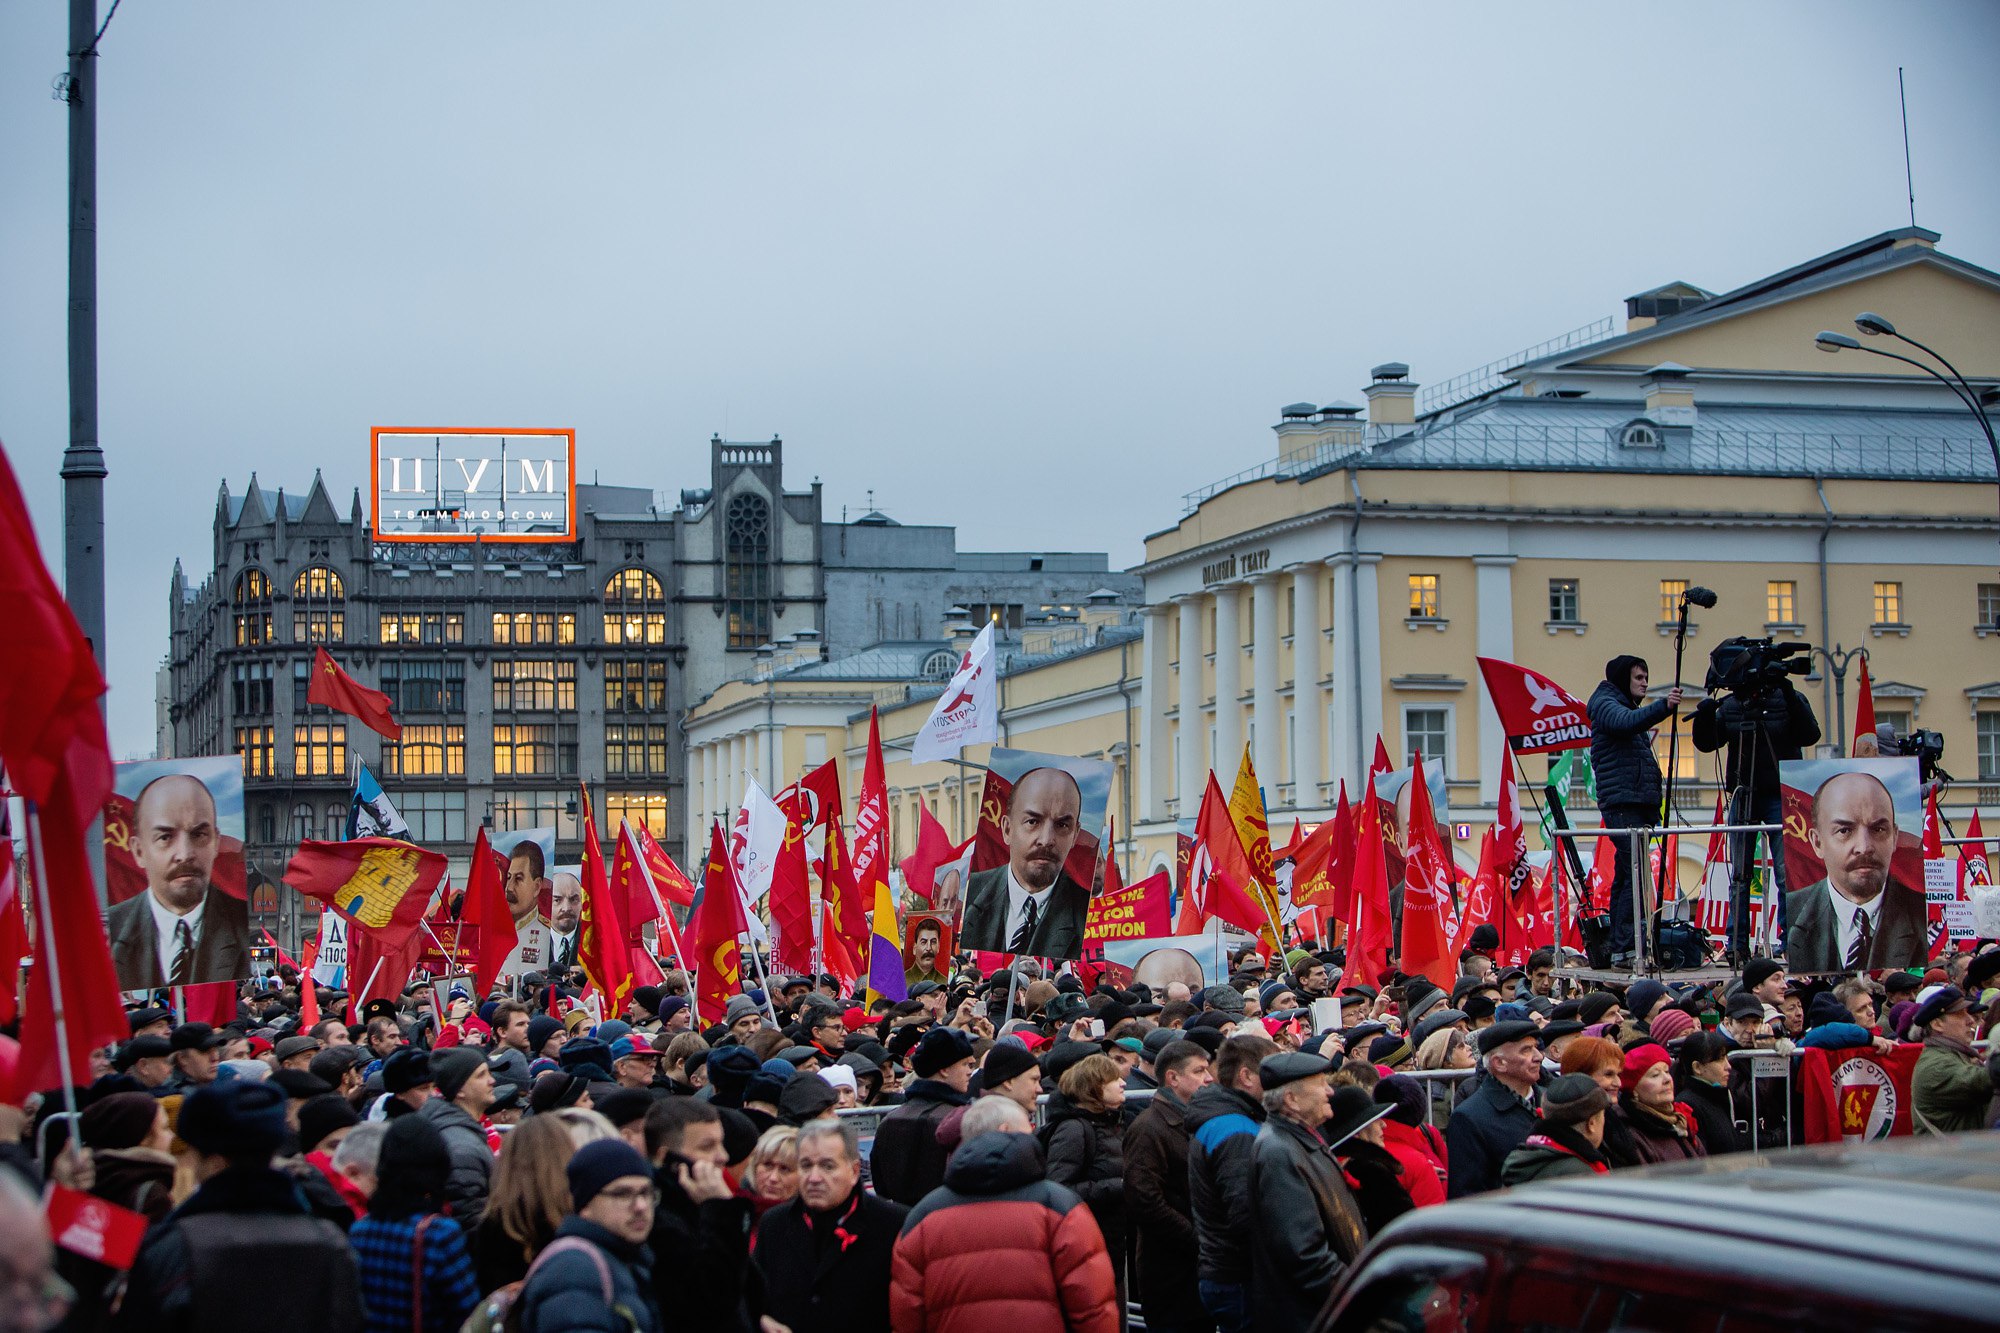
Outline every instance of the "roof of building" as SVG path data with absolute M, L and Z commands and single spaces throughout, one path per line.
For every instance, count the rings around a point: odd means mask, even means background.
M 1995 472 L 1991 453 L 1975 422 L 1962 411 L 1720 404 L 1701 406 L 1691 427 L 1655 427 L 1656 447 L 1633 447 L 1626 443 L 1626 427 L 1649 420 L 1642 400 L 1500 398 L 1470 405 L 1392 435 L 1375 433 L 1362 446 L 1331 445 L 1295 469 L 1298 476 L 1342 468 L 1609 471 L 1636 473 L 1991 481 Z

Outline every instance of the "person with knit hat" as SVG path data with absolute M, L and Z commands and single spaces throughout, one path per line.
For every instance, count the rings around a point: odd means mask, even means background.
M 467 1227 L 475 1226 L 485 1206 L 495 1154 L 482 1118 L 493 1100 L 494 1080 L 485 1056 L 478 1048 L 459 1046 L 432 1053 L 428 1066 L 438 1095 L 426 1102 L 418 1113 L 438 1130 L 450 1155 L 450 1174 L 445 1190 L 454 1215 Z
M 233 1081 L 205 1086 L 182 1102 L 176 1132 L 191 1150 L 196 1192 L 150 1229 L 128 1274 L 126 1290 L 111 1327 L 140 1333 L 190 1333 L 196 1329 L 259 1328 L 271 1322 L 272 1289 L 257 1276 L 283 1274 L 287 1329 L 313 1333 L 352 1333 L 364 1320 L 354 1259 L 345 1234 L 333 1224 L 311 1215 L 288 1177 L 272 1168 L 272 1159 L 286 1138 L 285 1094 L 269 1084 Z
M 1567 1074 L 1555 1080 L 1544 1090 L 1538 1129 L 1507 1157 L 1502 1166 L 1501 1184 L 1509 1188 L 1534 1181 L 1605 1174 L 1612 1168 L 1600 1150 L 1611 1099 L 1595 1080 L 1584 1074 Z
M 1698 1133 L 1698 1123 L 1692 1108 L 1677 1100 L 1669 1053 L 1660 1045 L 1648 1042 L 1624 1054 L 1619 1105 L 1632 1136 L 1634 1150 L 1641 1165 L 1706 1157 L 1707 1151 Z
M 515 1308 L 519 1333 L 657 1333 L 662 1324 L 653 1289 L 652 1256 L 646 1242 L 652 1229 L 657 1198 L 651 1167 L 644 1156 L 619 1138 L 587 1143 L 565 1168 L 572 1207 L 549 1246 L 538 1257 L 522 1287 Z
M 1448 1150 L 1441 1130 L 1428 1123 L 1428 1098 L 1421 1083 L 1408 1075 L 1394 1074 L 1379 1080 L 1372 1094 L 1377 1103 L 1390 1107 L 1388 1115 L 1381 1122 L 1384 1148 L 1402 1165 L 1401 1183 L 1417 1208 L 1445 1202 L 1448 1173 Z
M 879 1123 L 870 1157 L 873 1181 L 877 1195 L 913 1207 L 943 1181 L 948 1155 L 937 1139 L 937 1130 L 949 1111 L 972 1101 L 968 1089 L 975 1066 L 971 1040 L 960 1028 L 940 1027 L 929 1029 L 911 1050 L 911 1068 L 916 1077 L 904 1090 L 906 1100 Z
M 82 1113 L 78 1134 L 89 1152 L 93 1173 L 89 1193 L 112 1204 L 141 1213 L 151 1222 L 158 1222 L 171 1212 L 177 1163 L 170 1150 L 174 1137 L 164 1104 L 145 1091 L 116 1092 L 94 1099 Z M 108 1318 L 107 1295 L 114 1290 L 118 1273 L 106 1265 L 64 1248 L 55 1255 L 56 1271 L 77 1294 L 64 1328 L 90 1329 L 103 1327 Z
M 1700 1025 L 1694 1017 L 1683 1009 L 1667 1007 L 1657 1011 L 1647 1024 L 1647 1034 L 1651 1040 L 1672 1050 L 1676 1049 L 1679 1042 L 1698 1029 Z

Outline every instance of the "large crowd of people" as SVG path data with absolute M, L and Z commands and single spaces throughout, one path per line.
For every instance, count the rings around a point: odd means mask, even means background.
M 622 1016 L 599 1021 L 575 999 L 580 976 L 524 978 L 523 1000 L 452 995 L 438 1014 L 428 984 L 350 1014 L 344 995 L 317 991 L 321 1021 L 303 1027 L 298 977 L 288 971 L 245 984 L 236 1020 L 217 1027 L 136 1005 L 129 1039 L 98 1054 L 70 1120 L 61 1088 L 0 1113 L 0 1328 L 182 1331 L 265 1325 L 302 1330 L 714 1330 L 731 1333 L 1080 1329 L 1116 1333 L 1136 1308 L 1150 1331 L 1308 1328 L 1372 1236 L 1409 1211 L 1503 1187 L 1781 1145 L 1797 1133 L 1797 1092 L 1730 1054 L 1918 1043 L 1912 1124 L 1920 1134 L 1990 1129 L 2000 1065 L 1979 1048 L 2000 1015 L 2000 950 L 1948 956 L 1931 972 L 1795 980 L 1774 959 L 1754 958 L 1725 984 L 1596 986 L 1565 995 L 1550 951 L 1501 967 L 1477 937 L 1449 991 L 1420 975 L 1342 986 L 1342 952 L 1240 953 L 1228 981 L 1202 989 L 1095 986 L 1023 965 L 985 977 L 968 965 L 896 1002 L 857 1003 L 829 978 L 789 977 L 735 997 L 714 1023 L 696 1021 L 682 974 L 637 991 Z M 141 1215 L 145 1234 L 130 1268 L 51 1244 L 36 1192 L 56 1183 Z M 1339 999 L 1339 1024 L 1314 1031 L 1310 1005 Z

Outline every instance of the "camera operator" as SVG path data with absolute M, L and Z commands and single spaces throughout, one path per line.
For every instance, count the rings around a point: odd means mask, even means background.
M 1804 673 L 1806 662 L 1783 660 L 1793 651 L 1803 652 L 1807 645 L 1771 645 L 1769 641 L 1731 639 L 1713 651 L 1707 686 L 1727 693 L 1702 699 L 1692 717 L 1692 739 L 1698 751 L 1708 754 L 1726 748 L 1726 784 L 1731 793 L 1729 823 L 1783 825 L 1779 767 L 1781 761 L 1802 759 L 1805 747 L 1818 743 L 1822 731 L 1808 701 L 1793 687 L 1788 675 Z M 1732 833 L 1729 956 L 1734 964 L 1748 958 L 1749 886 L 1756 845 L 1754 834 Z M 1766 834 L 1772 855 L 1772 884 L 1766 887 L 1763 902 L 1777 913 L 1775 953 L 1782 950 L 1785 928 L 1785 866 L 1781 831 Z
M 1651 732 L 1678 707 L 1683 693 L 1677 685 L 1659 700 L 1644 701 L 1650 682 L 1648 663 L 1634 655 L 1619 655 L 1606 664 L 1605 677 L 1589 699 L 1588 712 L 1592 728 L 1591 759 L 1601 817 L 1604 828 L 1646 827 L 1659 823 L 1663 794 L 1662 772 L 1652 749 Z M 1616 871 L 1610 895 L 1610 934 L 1611 966 L 1619 969 L 1631 963 L 1635 948 L 1632 890 L 1634 879 L 1630 839 L 1616 838 Z

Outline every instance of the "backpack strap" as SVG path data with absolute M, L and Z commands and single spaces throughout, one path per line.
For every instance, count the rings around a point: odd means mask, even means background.
M 427 1214 L 419 1219 L 414 1232 L 413 1245 L 412 1326 L 413 1333 L 424 1333 L 423 1300 L 426 1283 L 424 1259 L 424 1243 L 426 1231 L 436 1215 Z
M 530 1266 L 523 1285 L 529 1280 L 548 1258 L 559 1252 L 585 1252 L 591 1260 L 598 1274 L 603 1299 L 608 1308 L 613 1302 L 614 1286 L 607 1262 L 598 1246 L 579 1237 L 568 1236 L 557 1238 L 541 1252 Z

